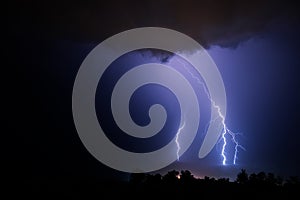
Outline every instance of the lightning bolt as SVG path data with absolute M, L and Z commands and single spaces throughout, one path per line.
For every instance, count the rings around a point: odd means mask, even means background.
M 221 110 L 219 106 L 212 100 L 211 101 L 212 103 L 214 108 L 217 109 L 218 114 L 221 119 L 222 127 L 223 125 L 222 132 L 222 136 L 223 144 L 221 154 L 223 158 L 222 164 L 225 165 L 227 160 L 225 153 L 225 149 L 227 144 L 226 135 L 227 133 L 231 135 L 233 143 L 235 144 L 235 149 L 233 163 L 235 166 L 236 162 L 238 150 L 238 146 L 239 147 L 243 149 L 244 149 L 237 141 L 235 135 L 236 137 L 236 134 L 227 128 L 225 121 L 225 117 L 224 116 L 221 112 Z
M 235 150 L 233 163 L 235 166 L 237 158 L 238 148 L 240 148 L 245 151 L 247 150 L 241 145 L 240 145 L 236 139 L 236 135 L 239 133 L 235 133 L 230 130 L 226 127 L 227 131 L 231 136 L 232 138 L 233 143 L 234 141 L 235 146 Z
M 214 109 L 216 109 L 218 114 L 218 118 L 220 118 L 221 119 L 222 131 L 221 137 L 223 142 L 222 150 L 221 151 L 221 155 L 223 159 L 222 162 L 223 165 L 226 165 L 227 158 L 225 154 L 225 150 L 227 145 L 226 135 L 228 134 L 230 135 L 235 146 L 235 148 L 233 162 L 234 166 L 236 164 L 238 149 L 239 148 L 240 148 L 244 150 L 246 149 L 241 145 L 238 142 L 236 138 L 237 133 L 232 132 L 227 126 L 225 122 L 225 117 L 222 113 L 220 107 L 216 103 L 210 96 L 205 85 L 198 77 L 193 74 L 185 64 L 178 59 L 177 60 L 178 62 L 182 64 L 185 69 L 192 77 L 194 79 L 202 86 L 206 94 Z M 177 146 L 177 147 L 181 147 L 180 146 L 177 140 L 176 139 Z M 179 151 L 178 148 L 177 151 Z M 177 137 L 175 138 L 178 139 Z
M 177 161 L 179 161 L 179 156 L 180 158 L 179 153 L 180 149 L 181 149 L 179 141 L 178 142 L 179 136 L 180 134 L 185 125 L 185 120 L 178 130 L 176 134 L 175 143 L 176 141 L 177 148 L 177 152 L 176 153 L 177 157 Z

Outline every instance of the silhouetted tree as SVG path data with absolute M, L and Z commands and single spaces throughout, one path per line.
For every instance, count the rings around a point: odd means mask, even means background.
M 285 187 L 282 187 L 286 190 L 284 191 L 293 192 L 298 195 L 299 195 L 300 187 L 300 182 L 299 177 L 295 176 L 291 176 L 287 179 L 286 180 L 286 181 L 283 186 Z
M 220 178 L 216 181 L 219 183 L 224 184 L 228 184 L 230 182 L 229 179 L 230 178 Z
M 267 176 L 265 172 L 260 172 L 257 174 L 257 178 L 260 183 L 264 183 L 266 180 Z
M 273 173 L 268 173 L 266 177 L 266 181 L 268 185 L 277 185 L 277 179 Z
M 248 182 L 249 178 L 248 179 L 248 175 L 245 169 L 241 169 L 241 173 L 240 171 L 237 175 L 236 182 L 240 184 L 244 184 Z
M 257 174 L 253 173 L 249 175 L 249 183 L 253 185 L 257 184 L 258 183 L 258 179 Z
M 293 185 L 298 185 L 299 187 L 300 183 L 299 177 L 295 176 L 290 176 L 286 181 L 285 185 L 291 185 L 295 186 Z
M 165 182 L 170 183 L 174 183 L 178 182 L 178 178 L 179 172 L 175 170 L 171 170 L 173 171 L 169 171 L 167 174 L 162 177 L 162 180 Z
M 180 177 L 180 181 L 185 182 L 183 183 L 188 183 L 193 181 L 194 180 L 194 176 L 192 174 L 189 170 L 182 170 L 181 173 Z
M 276 181 L 277 185 L 282 186 L 283 184 L 283 178 L 281 176 L 277 176 L 276 179 Z
M 216 179 L 212 177 L 213 178 L 211 178 L 207 176 L 204 177 L 204 182 L 207 183 L 212 183 L 216 181 Z

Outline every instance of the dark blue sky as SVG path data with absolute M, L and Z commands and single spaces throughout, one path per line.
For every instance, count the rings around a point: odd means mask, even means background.
M 197 158 L 198 145 L 194 146 L 184 154 L 180 162 L 173 164 L 160 172 L 175 168 L 179 169 L 183 168 L 192 170 L 196 175 L 228 176 L 233 177 L 240 168 L 245 168 L 250 171 L 271 171 L 285 176 L 292 175 L 300 175 L 300 140 L 299 127 L 300 85 L 299 36 L 300 31 L 299 18 L 293 5 L 277 2 L 271 5 L 270 1 L 263 3 L 255 2 L 246 6 L 233 2 L 216 4 L 202 3 L 206 6 L 199 7 L 198 3 L 182 6 L 179 1 L 171 5 L 169 1 L 163 1 L 159 7 L 147 1 L 141 5 L 138 13 L 131 3 L 114 7 L 110 4 L 76 3 L 68 9 L 68 2 L 62 4 L 38 3 L 33 1 L 24 6 L 17 2 L 11 7 L 12 11 L 9 17 L 9 29 L 12 39 L 8 46 L 9 68 L 16 77 L 9 90 L 13 111 L 8 115 L 15 119 L 14 113 L 18 113 L 18 125 L 11 124 L 11 132 L 18 137 L 16 148 L 6 158 L 18 169 L 18 173 L 27 177 L 36 176 L 78 176 L 121 177 L 127 174 L 117 172 L 102 165 L 89 154 L 79 140 L 73 122 L 71 106 L 72 89 L 77 71 L 86 55 L 98 44 L 106 38 L 123 30 L 145 26 L 155 26 L 171 28 L 182 32 L 192 37 L 205 47 L 217 65 L 223 78 L 227 96 L 227 112 L 226 123 L 231 130 L 243 133 L 238 138 L 247 151 L 239 151 L 237 166 L 221 166 L 220 143 L 203 161 Z M 18 151 L 22 154 L 16 158 Z

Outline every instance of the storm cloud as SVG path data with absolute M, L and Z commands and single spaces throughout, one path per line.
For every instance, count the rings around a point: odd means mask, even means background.
M 22 32 L 24 29 L 38 31 L 49 36 L 65 38 L 88 42 L 101 42 L 106 38 L 121 31 L 133 28 L 149 26 L 156 26 L 174 29 L 184 33 L 194 38 L 207 49 L 214 44 L 223 47 L 235 47 L 241 42 L 258 35 L 262 35 L 277 23 L 290 23 L 297 22 L 298 18 L 296 13 L 297 9 L 292 4 L 285 1 L 236 1 L 232 0 L 228 1 L 208 1 L 206 0 L 194 1 L 189 0 L 185 1 L 173 0 L 151 1 L 147 0 L 145 1 L 84 1 L 80 2 L 70 1 L 24 1 L 20 2 L 16 1 L 11 5 L 10 20 L 12 20 L 11 27 L 15 32 Z

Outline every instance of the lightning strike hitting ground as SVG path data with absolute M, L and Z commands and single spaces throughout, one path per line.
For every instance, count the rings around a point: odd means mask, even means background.
M 177 146 L 177 152 L 176 153 L 177 157 L 177 161 L 179 161 L 180 155 L 179 157 L 179 152 L 181 148 L 180 145 L 179 140 L 178 142 L 179 136 L 180 134 L 185 125 L 185 120 L 184 123 L 181 125 L 176 134 L 176 137 L 175 141 Z
M 185 69 L 203 88 L 205 92 L 213 107 L 214 108 L 216 109 L 218 113 L 218 117 L 221 118 L 222 127 L 222 133 L 221 135 L 223 143 L 221 154 L 222 158 L 223 158 L 222 163 L 224 165 L 226 165 L 227 158 L 225 154 L 225 150 L 227 145 L 226 134 L 228 134 L 230 135 L 235 146 L 235 148 L 233 162 L 234 166 L 236 164 L 238 149 L 239 148 L 240 148 L 244 150 L 246 149 L 241 145 L 240 145 L 236 139 L 236 133 L 235 133 L 228 129 L 225 122 L 225 118 L 223 114 L 222 113 L 220 108 L 210 96 L 206 88 L 204 83 L 188 69 L 188 67 L 178 59 L 177 60 L 178 62 L 182 64 Z M 176 134 L 176 142 L 178 147 L 180 147 L 179 144 L 178 139 Z M 177 152 L 179 151 L 177 148 Z

